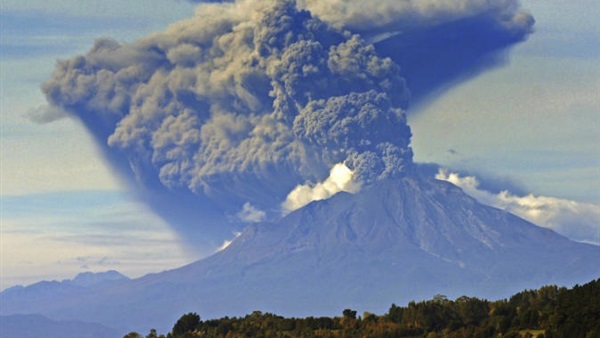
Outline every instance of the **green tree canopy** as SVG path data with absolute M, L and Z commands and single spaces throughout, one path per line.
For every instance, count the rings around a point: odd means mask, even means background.
M 192 332 L 196 330 L 200 322 L 200 316 L 196 313 L 189 313 L 184 315 L 177 321 L 172 330 L 173 336 L 178 336 L 188 332 Z

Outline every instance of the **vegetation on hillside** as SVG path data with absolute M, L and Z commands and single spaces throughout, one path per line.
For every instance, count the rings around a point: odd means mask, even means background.
M 392 305 L 386 314 L 378 315 L 365 312 L 362 316 L 358 316 L 356 311 L 349 309 L 344 310 L 341 317 L 327 317 L 287 318 L 273 314 L 256 311 L 244 317 L 227 317 L 202 321 L 197 313 L 184 314 L 175 324 L 171 332 L 167 334 L 166 338 L 233 337 L 429 337 L 539 337 L 550 338 L 557 337 L 574 337 L 591 338 L 600 337 L 600 278 L 582 286 L 577 285 L 571 289 L 553 286 L 546 286 L 536 290 L 527 290 L 514 295 L 507 300 L 491 301 L 463 296 L 455 300 L 448 300 L 444 295 L 438 295 L 427 301 L 411 302 L 406 306 Z M 145 338 L 165 338 L 152 330 Z M 141 334 L 133 332 L 123 338 L 144 338 Z

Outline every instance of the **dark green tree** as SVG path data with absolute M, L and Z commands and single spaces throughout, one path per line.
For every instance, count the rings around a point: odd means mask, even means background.
M 144 337 L 140 334 L 136 332 L 131 332 L 127 334 L 122 338 L 142 338 Z
M 159 338 L 159 337 L 156 330 L 155 329 L 151 329 L 149 334 L 145 336 L 147 337 L 145 338 Z
M 356 319 L 356 317 L 357 311 L 349 309 L 345 309 L 344 311 L 343 309 L 343 314 L 344 318 L 351 319 Z
M 197 328 L 200 323 L 200 316 L 196 313 L 189 313 L 184 315 L 177 321 L 172 330 L 172 335 L 176 337 L 188 332 L 193 332 Z

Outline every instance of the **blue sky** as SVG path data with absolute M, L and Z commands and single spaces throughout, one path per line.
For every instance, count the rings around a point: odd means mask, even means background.
M 99 36 L 112 36 L 124 41 L 130 41 L 164 28 L 171 22 L 190 16 L 195 6 L 176 1 L 166 6 L 164 1 L 128 1 L 126 5 L 118 1 L 81 2 L 75 1 L 44 2 L 40 1 L 3 1 L 1 13 L 1 70 L 2 76 L 1 111 L 2 125 L 1 146 L 2 260 L 2 289 L 20 283 L 28 284 L 39 280 L 71 278 L 80 271 L 117 269 L 132 276 L 179 266 L 210 252 L 191 252 L 181 245 L 179 237 L 160 219 L 131 197 L 101 158 L 90 137 L 76 121 L 68 119 L 42 125 L 33 122 L 26 116 L 46 103 L 39 87 L 50 75 L 57 59 L 85 52 Z
M 132 195 L 101 157 L 92 139 L 77 121 L 68 118 L 45 124 L 36 123 L 31 119 L 46 103 L 39 87 L 52 73 L 56 60 L 86 52 L 98 37 L 105 35 L 127 43 L 161 30 L 171 23 L 193 15 L 194 6 L 184 1 L 157 0 L 113 1 L 9 1 L 2 1 L 0 14 L 1 130 L 1 259 L 2 289 L 15 284 L 26 284 L 40 280 L 69 278 L 84 270 L 101 271 L 113 268 L 131 276 L 173 268 L 209 254 L 231 238 L 208 238 L 199 246 L 190 248 L 168 224 Z M 567 216 L 571 224 L 598 211 L 600 199 L 600 5 L 595 1 L 587 0 L 574 2 L 529 0 L 521 2 L 536 18 L 535 32 L 528 40 L 511 50 L 508 63 L 450 88 L 441 95 L 409 112 L 409 123 L 413 131 L 412 144 L 417 162 L 437 163 L 461 174 L 455 182 L 467 189 L 487 189 L 494 193 L 512 187 L 519 188 L 512 192 L 528 204 L 527 193 L 585 205 L 586 215 L 573 211 Z M 593 227 L 578 240 L 596 241 Z M 465 177 L 476 177 L 483 183 L 478 187 L 469 186 Z M 489 182 L 508 182 L 507 187 Z
M 426 107 L 410 121 L 414 131 L 413 143 L 417 160 L 442 163 L 454 168 L 512 177 L 533 193 L 598 203 L 600 196 L 598 184 L 600 175 L 599 134 L 600 117 L 599 113 L 600 46 L 599 42 L 600 22 L 598 15 L 598 4 L 591 1 L 579 1 L 572 3 L 527 1 L 522 4 L 535 15 L 536 20 L 535 33 L 525 42 L 515 47 L 510 56 L 510 63 L 454 88 L 450 92 Z M 436 138 L 427 137 L 427 133 L 419 133 L 420 127 L 435 131 Z

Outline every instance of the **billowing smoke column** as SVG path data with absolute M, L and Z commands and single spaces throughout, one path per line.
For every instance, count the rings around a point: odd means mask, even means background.
M 143 184 L 157 175 L 164 186 L 175 189 L 184 187 L 194 192 L 241 205 L 248 201 L 263 208 L 282 202 L 286 195 L 296 184 L 325 177 L 334 164 L 345 161 L 359 180 L 368 181 L 403 173 L 411 165 L 410 134 L 402 108 L 406 106 L 409 94 L 398 66 L 388 59 L 378 57 L 373 48 L 358 37 L 332 28 L 303 10 L 298 10 L 292 1 L 247 1 L 229 5 L 204 6 L 193 19 L 173 25 L 166 31 L 130 45 L 122 45 L 107 39 L 99 40 L 87 55 L 60 62 L 53 78 L 42 86 L 49 100 L 81 118 L 91 130 L 105 130 L 98 136 L 114 151 L 126 154 L 137 179 Z
M 450 17 L 453 6 L 423 6 L 400 8 L 392 1 L 381 1 L 370 11 L 357 1 L 343 2 L 302 1 L 300 6 L 311 10 L 331 24 L 320 19 L 290 0 L 243 0 L 233 3 L 200 5 L 194 18 L 174 24 L 166 30 L 131 44 L 121 44 L 111 39 L 99 39 L 86 55 L 59 62 L 56 71 L 43 88 L 49 102 L 78 117 L 96 138 L 108 159 L 139 195 L 174 226 L 185 229 L 212 222 L 221 222 L 224 213 L 230 219 L 244 207 L 274 215 L 279 213 L 281 204 L 298 184 L 323 181 L 335 164 L 344 163 L 358 184 L 367 184 L 385 178 L 405 175 L 412 170 L 411 132 L 406 123 L 405 111 L 410 95 L 398 65 L 390 58 L 380 57 L 372 45 L 345 29 L 349 27 L 373 35 L 389 33 L 392 26 L 423 30 L 429 19 L 437 25 L 444 15 Z M 497 5 L 467 0 L 457 16 L 483 12 L 485 5 L 505 9 L 490 12 L 488 21 L 506 25 L 503 30 L 512 32 L 519 17 L 512 1 L 504 1 Z M 377 11 L 384 11 L 391 17 L 373 21 Z M 416 19 L 403 21 L 414 11 Z M 401 55 L 410 54 L 410 50 L 402 50 Z

